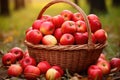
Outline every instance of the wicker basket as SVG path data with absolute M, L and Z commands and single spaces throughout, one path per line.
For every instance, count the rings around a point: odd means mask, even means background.
M 84 18 L 85 22 L 87 26 L 88 38 L 88 43 L 83 45 L 56 45 L 52 46 L 48 45 L 41 45 L 43 44 L 35 45 L 30 43 L 26 41 L 25 40 L 25 45 L 26 45 L 30 54 L 30 56 L 34 57 L 35 58 L 37 62 L 46 60 L 47 61 L 52 65 L 57 65 L 61 66 L 64 70 L 67 69 L 71 72 L 81 72 L 86 70 L 90 65 L 95 63 L 103 50 L 107 44 L 108 43 L 100 44 L 93 44 L 92 42 L 91 35 L 91 31 L 89 23 L 86 15 L 82 9 L 78 6 L 72 2 L 71 2 L 67 0 L 54 0 L 52 1 L 51 1 L 41 10 L 39 15 L 38 18 L 38 19 L 41 18 L 41 17 L 47 8 L 56 3 L 60 3 L 61 2 L 66 3 L 74 7 L 77 11 L 81 13 Z

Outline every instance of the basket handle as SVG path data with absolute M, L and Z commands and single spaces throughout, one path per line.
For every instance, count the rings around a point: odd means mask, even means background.
M 37 19 L 40 19 L 45 11 L 46 11 L 46 9 L 53 5 L 53 4 L 62 2 L 65 3 L 69 4 L 70 5 L 76 9 L 80 14 L 81 12 L 81 14 L 83 17 L 87 27 L 88 37 L 88 47 L 89 49 L 93 49 L 94 47 L 94 45 L 92 41 L 92 37 L 91 33 L 92 35 L 90 25 L 86 14 L 85 13 L 79 6 L 72 2 L 68 0 L 53 0 L 51 1 L 43 7 L 38 16 Z

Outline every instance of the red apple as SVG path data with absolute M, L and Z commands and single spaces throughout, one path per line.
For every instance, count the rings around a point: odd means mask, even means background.
M 97 15 L 93 14 L 89 14 L 88 17 L 89 20 L 99 20 L 99 17 Z
M 76 26 L 74 21 L 65 21 L 62 25 L 61 27 L 62 33 L 71 33 L 72 34 L 76 32 Z
M 23 69 L 27 66 L 30 65 L 34 65 L 35 67 L 36 63 L 36 62 L 34 58 L 30 57 L 26 57 L 22 59 L 20 63 L 20 65 L 21 65 Z
M 98 43 L 105 43 L 107 39 L 107 34 L 105 30 L 101 29 L 97 30 L 94 34 L 95 38 L 97 39 Z
M 120 70 L 120 58 L 112 58 L 110 61 L 111 68 L 118 68 L 116 69 Z
M 102 25 L 101 27 L 101 23 L 98 17 L 97 16 L 92 14 L 93 15 L 89 14 L 91 15 L 88 15 L 88 19 L 90 24 L 91 30 L 93 33 L 98 30 L 101 29 Z
M 49 71 L 46 72 L 46 80 L 59 80 L 61 78 L 61 74 L 55 69 L 51 68 L 47 70 Z
M 72 34 L 66 33 L 67 34 L 63 34 L 60 39 L 60 44 L 63 45 L 73 45 L 75 41 L 74 36 Z
M 55 66 L 50 67 L 58 71 L 61 75 L 61 77 L 64 73 L 63 69 L 59 66 L 55 65 Z
M 44 22 L 43 22 L 40 27 L 40 31 L 45 35 L 53 34 L 53 33 L 55 29 L 55 27 L 53 23 L 48 21 Z
M 76 20 L 76 24 L 75 22 L 77 28 L 77 32 L 82 32 L 83 33 L 87 31 L 87 29 L 86 25 L 84 21 L 79 21 L 81 20 L 77 21 Z
M 60 14 L 64 19 L 65 21 L 72 20 L 73 14 L 70 10 L 63 10 Z
M 33 27 L 29 27 L 25 32 L 26 35 L 27 33 L 28 32 L 33 29 L 31 28 Z
M 64 21 L 64 18 L 60 15 L 56 15 L 58 16 L 54 16 L 52 19 L 52 21 L 55 26 L 55 28 L 60 28 Z
M 84 35 L 82 34 L 84 33 L 80 33 L 78 32 L 74 34 L 75 39 L 75 43 L 78 44 L 87 44 L 88 38 Z
M 97 62 L 98 62 L 102 60 L 106 60 L 106 57 L 104 53 L 101 53 L 99 57 Z
M 103 75 L 101 70 L 98 66 L 94 65 L 91 65 L 88 69 L 88 80 L 102 80 Z
M 40 75 L 40 71 L 38 67 L 32 65 L 28 65 L 24 70 L 24 75 L 27 80 L 36 80 Z
M 10 65 L 15 63 L 16 61 L 16 59 L 15 54 L 9 53 L 7 53 L 3 55 L 2 60 L 3 65 L 7 66 L 11 66 Z
M 7 71 L 7 73 L 10 77 L 11 76 L 17 77 L 21 75 L 23 70 L 21 66 L 17 64 L 13 64 L 10 66 L 9 67 Z
M 61 30 L 61 28 L 57 28 L 54 33 L 54 35 L 58 42 L 59 42 L 61 37 L 63 34 Z
M 18 47 L 13 47 L 15 48 L 12 48 L 9 52 L 13 54 L 15 54 L 17 60 L 21 60 L 23 57 L 24 53 L 22 49 Z
M 47 21 L 52 21 L 52 17 L 49 15 L 43 15 L 40 20 Z
M 57 43 L 57 39 L 52 35 L 45 35 L 42 40 L 42 43 L 45 45 L 56 45 Z
M 23 58 L 28 57 L 30 56 L 28 50 L 26 49 L 24 53 L 24 54 Z
M 32 25 L 32 29 L 36 29 L 39 30 L 40 28 L 41 23 L 42 25 L 43 20 L 35 20 Z
M 111 73 L 110 72 L 110 68 L 111 70 L 109 62 L 106 60 L 100 60 L 102 61 L 98 61 L 96 65 L 102 70 L 103 75 Z
M 76 22 L 77 21 L 81 20 L 84 21 L 84 19 L 82 15 L 80 14 L 82 13 L 77 12 L 73 14 L 73 16 L 72 20 Z
M 97 40 L 93 33 L 91 34 L 92 36 L 92 41 L 93 43 L 97 43 Z M 84 33 L 82 34 L 85 35 L 88 39 L 88 32 L 86 32 Z
M 31 31 L 27 32 L 26 36 L 26 40 L 31 43 L 34 44 L 39 44 L 41 41 L 42 37 L 42 33 L 40 31 L 36 30 L 29 30 Z
M 45 74 L 50 67 L 51 69 L 51 65 L 46 61 L 41 61 L 43 62 L 39 62 L 37 66 L 40 70 L 42 74 Z

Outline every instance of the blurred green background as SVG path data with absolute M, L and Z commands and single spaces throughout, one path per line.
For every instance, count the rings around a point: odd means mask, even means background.
M 0 6 L 2 5 L 4 1 L 8 1 L 8 12 L 6 13 L 2 13 L 2 11 L 0 8 L 0 51 L 4 52 L 4 53 L 6 52 L 13 47 L 17 46 L 22 48 L 24 49 L 26 48 L 24 44 L 25 37 L 25 33 L 26 29 L 30 27 L 32 24 L 34 20 L 36 20 L 37 17 L 40 11 L 50 0 L 0 0 Z M 119 2 L 113 4 L 113 0 L 104 0 L 103 1 L 105 1 L 106 11 L 102 11 L 98 9 L 98 11 L 91 12 L 91 8 L 93 9 L 96 7 L 89 5 L 92 3 L 94 3 L 95 5 L 95 0 L 81 0 L 77 0 L 75 1 L 79 1 L 76 3 L 84 10 L 87 15 L 91 13 L 94 13 L 99 16 L 100 20 L 101 20 L 103 29 L 104 29 L 107 31 L 108 35 L 108 46 L 104 49 L 104 53 L 108 55 L 106 56 L 109 58 L 116 56 L 115 57 L 120 55 L 120 19 L 120 0 L 116 0 Z M 56 4 L 47 9 L 47 11 L 43 14 L 48 14 L 52 16 L 54 16 L 60 13 L 62 10 L 67 9 L 73 11 L 71 12 L 76 12 L 76 10 L 69 5 L 64 3 L 58 3 L 60 4 Z M 24 3 L 21 3 L 21 6 L 17 5 L 21 2 L 18 1 L 24 1 Z M 103 4 L 97 3 L 96 4 L 98 4 L 103 7 Z M 96 0 L 98 2 L 102 0 Z M 75 0 L 74 0 L 70 0 L 74 2 Z M 89 3 L 87 2 L 89 1 Z M 19 2 L 16 2 L 17 1 Z

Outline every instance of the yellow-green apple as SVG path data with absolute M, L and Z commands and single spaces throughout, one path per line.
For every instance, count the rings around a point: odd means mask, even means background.
M 97 40 L 93 33 L 91 34 L 92 38 L 92 42 L 94 43 L 97 43 Z M 85 35 L 88 39 L 88 32 L 86 32 L 84 33 L 82 34 Z
M 73 14 L 70 10 L 63 10 L 60 14 L 64 19 L 66 22 L 68 20 L 72 20 Z
M 21 75 L 23 71 L 22 67 L 18 64 L 13 64 L 10 66 L 9 67 L 7 71 L 7 74 L 12 77 L 17 77 Z
M 31 29 L 28 33 L 27 31 L 26 37 L 25 37 L 27 41 L 33 44 L 39 44 L 41 41 L 43 36 L 41 32 L 38 30 L 34 30 L 36 29 L 32 30 Z
M 62 35 L 60 39 L 60 44 L 63 45 L 73 45 L 75 41 L 74 36 L 72 34 L 66 33 Z
M 41 19 L 39 20 L 48 21 L 52 21 L 52 17 L 49 15 L 42 15 Z
M 56 45 L 57 43 L 57 38 L 56 40 L 55 36 L 51 35 L 45 35 L 42 39 L 42 44 L 47 45 Z
M 84 35 L 82 34 L 84 33 L 76 32 L 74 35 L 76 45 L 77 44 L 87 44 L 88 38 Z
M 11 48 L 9 52 L 13 54 L 15 54 L 16 58 L 17 61 L 18 59 L 18 61 L 22 59 L 24 54 L 23 50 L 21 48 L 17 47 L 13 47 L 12 50 Z
M 23 69 L 27 66 L 30 65 L 34 65 L 35 67 L 36 63 L 36 62 L 34 58 L 30 57 L 26 57 L 24 58 L 20 61 L 20 65 L 21 65 Z
M 96 65 L 91 65 L 88 69 L 88 80 L 102 80 L 103 74 L 102 75 L 102 70 Z
M 7 53 L 3 55 L 2 58 L 2 64 L 6 66 L 10 66 L 10 65 L 15 63 L 16 61 L 16 59 L 15 54 L 9 53 Z
M 115 58 L 115 57 L 111 59 L 110 62 L 111 68 L 117 68 L 117 70 L 120 70 L 120 58 Z
M 41 30 L 42 34 L 46 35 L 53 34 L 53 33 L 55 29 L 55 27 L 53 23 L 49 21 L 46 21 L 42 23 L 40 27 L 40 32 Z
M 77 12 L 73 14 L 73 16 L 72 20 L 76 22 L 76 21 L 80 20 L 84 21 L 84 19 L 82 15 L 80 14 L 82 13 Z
M 105 43 L 107 39 L 107 34 L 105 30 L 104 29 L 101 29 L 97 30 L 94 34 L 95 38 L 96 38 L 98 43 Z
M 64 18 L 60 15 L 56 15 L 58 16 L 54 16 L 52 19 L 52 21 L 55 26 L 55 28 L 60 28 L 64 21 Z
M 61 28 L 57 28 L 54 33 L 54 35 L 58 42 L 59 44 L 60 39 L 63 34 L 61 30 Z
M 55 65 L 50 68 L 52 68 L 58 71 L 61 75 L 61 77 L 64 73 L 63 69 L 59 66 Z
M 95 15 L 92 14 L 92 17 L 91 14 L 89 16 L 88 14 L 88 19 L 90 24 L 91 30 L 93 33 L 98 30 L 102 28 L 101 22 L 100 22 L 99 18 Z
M 77 28 L 77 32 L 79 32 L 83 33 L 87 31 L 87 29 L 86 25 L 84 21 L 79 21 L 81 20 L 75 22 Z
M 110 68 L 110 63 L 106 60 L 101 60 L 99 61 L 98 61 L 96 65 L 102 70 L 103 75 L 109 74 L 110 72 L 111 66 Z
M 61 74 L 59 73 L 60 72 L 53 68 L 51 68 L 47 70 L 46 75 L 46 80 L 59 80 L 61 78 Z
M 74 21 L 65 21 L 62 25 L 61 27 L 62 33 L 71 33 L 72 34 L 76 32 L 76 26 Z
M 47 71 L 47 70 L 51 68 L 51 65 L 46 61 L 42 61 L 38 63 L 37 67 L 40 69 L 41 73 L 41 74 L 45 74 Z
M 32 25 L 32 29 L 36 29 L 39 30 L 40 28 L 41 23 L 45 21 L 42 20 L 35 20 Z
M 24 70 L 24 75 L 27 80 L 36 80 L 40 75 L 41 74 L 39 68 L 35 66 L 31 65 L 28 65 Z

